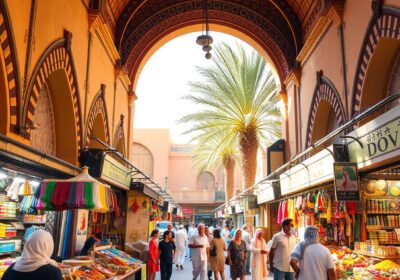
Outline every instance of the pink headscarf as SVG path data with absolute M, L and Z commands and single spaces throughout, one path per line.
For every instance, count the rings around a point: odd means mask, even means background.
M 264 232 L 263 231 L 262 229 L 257 229 L 255 233 L 254 237 L 252 241 L 253 246 L 258 249 L 262 250 L 265 248 L 264 243 L 265 245 L 265 241 L 264 238 L 259 239 L 259 235 Z M 267 266 L 266 264 L 267 258 L 266 260 L 267 254 L 261 254 L 261 251 L 259 255 L 261 259 L 262 258 L 261 262 L 263 273 L 263 277 L 266 277 L 268 274 Z M 256 261 L 254 257 L 252 259 L 252 267 L 255 267 L 256 265 Z

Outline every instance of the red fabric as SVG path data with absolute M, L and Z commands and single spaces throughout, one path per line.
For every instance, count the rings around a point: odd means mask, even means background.
M 158 247 L 155 241 L 156 240 L 151 239 L 149 243 L 149 248 L 147 266 L 147 271 L 150 272 L 158 272 L 159 270 L 159 265 L 153 262 L 153 258 L 154 260 L 158 260 Z
M 138 203 L 137 202 L 136 198 L 135 198 L 133 203 L 131 207 L 132 212 L 135 213 L 136 213 L 139 207 Z
M 68 209 L 68 205 L 67 204 L 70 187 L 72 183 L 70 182 L 57 182 L 56 186 L 55 186 L 53 194 L 51 200 L 52 205 L 54 206 L 55 210 L 59 210 L 59 211 Z

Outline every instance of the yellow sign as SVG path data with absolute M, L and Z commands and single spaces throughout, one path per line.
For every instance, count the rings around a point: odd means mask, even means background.
M 120 187 L 125 189 L 129 189 L 131 182 L 131 174 L 129 174 L 130 170 L 130 169 L 125 166 L 109 155 L 107 155 L 104 157 L 101 174 L 101 178 L 111 184 L 113 184 Z
M 359 140 L 363 147 L 361 147 L 359 143 L 355 141 L 350 142 L 348 146 L 350 161 L 358 163 L 359 168 L 367 166 L 375 162 L 392 157 L 399 154 L 397 151 L 400 147 L 400 106 L 396 106 L 396 107 L 387 112 L 370 122 L 366 124 L 349 134 L 349 136 L 355 137 Z

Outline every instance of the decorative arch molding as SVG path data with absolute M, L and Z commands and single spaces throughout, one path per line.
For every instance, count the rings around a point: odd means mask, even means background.
M 90 108 L 85 132 L 86 137 L 85 138 L 85 146 L 88 147 L 90 143 L 90 137 L 92 136 L 93 128 L 95 121 L 96 117 L 100 114 L 102 118 L 104 126 L 105 132 L 106 142 L 109 146 L 110 144 L 110 132 L 108 122 L 108 115 L 106 106 L 105 93 L 105 85 L 103 84 L 102 83 L 100 91 L 95 96 Z
M 374 11 L 370 21 L 363 41 L 357 66 L 353 86 L 352 109 L 352 116 L 360 113 L 361 107 L 362 91 L 366 76 L 368 65 L 380 39 L 385 38 L 391 38 L 400 40 L 400 9 L 386 6 L 381 7 L 381 1 L 373 1 L 372 6 Z
M 9 105 L 9 128 L 11 132 L 17 132 L 17 128 L 19 123 L 19 118 L 21 95 L 21 83 L 19 70 L 17 61 L 17 54 L 15 45 L 14 40 L 13 31 L 11 21 L 8 13 L 8 9 L 5 1 L 0 1 L 0 45 L 2 52 L 4 56 L 5 68 L 7 72 L 8 101 Z M 4 92 L 0 94 L 7 94 L 7 92 Z
M 77 76 L 71 50 L 71 45 L 72 33 L 64 30 L 64 38 L 56 41 L 51 44 L 43 54 L 36 66 L 29 82 L 24 100 L 23 114 L 20 127 L 25 128 L 34 127 L 33 118 L 39 94 L 42 87 L 49 77 L 58 70 L 64 70 L 66 74 L 71 93 L 72 103 L 75 118 L 76 134 L 76 138 L 78 149 L 79 151 L 82 146 L 82 132 L 81 111 L 79 89 L 77 81 Z M 30 136 L 30 129 L 26 129 L 23 135 L 28 140 Z
M 336 120 L 339 126 L 345 123 L 346 119 L 346 114 L 340 97 L 336 89 L 333 84 L 329 79 L 322 75 L 322 71 L 317 71 L 317 82 L 316 86 L 314 90 L 313 97 L 311 105 L 309 112 L 309 117 L 307 126 L 306 141 L 306 148 L 311 145 L 313 130 L 315 124 L 317 112 L 319 106 L 321 101 L 323 100 L 330 104 L 335 115 Z
M 126 156 L 125 136 L 124 129 L 124 120 L 125 116 L 121 114 L 119 123 L 118 124 L 115 131 L 113 141 L 113 147 L 117 148 L 117 147 L 121 140 L 122 142 L 123 151 L 119 151 L 125 156 Z
M 232 2 L 212 0 L 208 1 L 209 23 L 217 25 L 227 27 L 245 34 L 260 45 L 270 57 L 274 64 L 282 83 L 296 64 L 296 57 L 301 47 L 301 28 L 297 17 L 286 1 L 254 1 L 240 0 Z M 116 43 L 121 55 L 122 60 L 132 81 L 134 81 L 142 61 L 151 48 L 164 37 L 180 29 L 203 23 L 203 0 L 187 0 L 181 1 L 173 0 L 166 2 L 149 1 L 142 3 L 138 1 L 131 1 L 119 18 L 117 25 Z

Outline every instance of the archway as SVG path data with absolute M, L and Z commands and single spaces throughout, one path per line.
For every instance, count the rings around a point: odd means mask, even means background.
M 400 10 L 385 6 L 375 9 L 364 38 L 356 71 L 353 92 L 353 101 L 352 112 L 353 116 L 357 114 L 369 106 L 381 100 L 387 96 L 388 85 L 391 74 L 393 70 L 395 59 L 400 49 L 400 29 L 392 25 L 400 21 Z M 379 112 L 363 121 L 364 123 L 382 112 Z
M 253 45 L 258 50 L 263 49 L 261 53 L 266 55 L 276 69 L 281 85 L 296 63 L 295 59 L 302 43 L 300 22 L 290 6 L 284 1 L 244 1 L 225 2 L 213 0 L 208 0 L 207 4 L 209 22 L 212 30 L 224 32 L 235 36 Z M 135 88 L 138 75 L 147 59 L 165 42 L 185 33 L 201 30 L 201 25 L 203 21 L 203 0 L 187 0 L 181 1 L 173 0 L 166 2 L 149 1 L 141 3 L 132 0 L 125 8 L 117 22 L 116 44 L 121 54 L 121 60 L 128 72 Z
M 154 174 L 154 158 L 150 150 L 145 146 L 139 143 L 135 142 L 134 141 L 132 148 L 133 151 L 132 156 L 132 160 L 133 164 L 145 174 L 151 178 L 153 178 Z
M 81 147 L 82 135 L 81 122 L 80 99 L 74 63 L 70 47 L 71 45 L 72 34 L 65 30 L 63 39 L 60 39 L 51 44 L 39 60 L 34 70 L 30 81 L 27 87 L 27 91 L 24 101 L 23 113 L 20 127 L 22 128 L 21 134 L 24 138 L 30 139 L 31 133 L 31 129 L 35 127 L 34 118 L 37 101 L 44 84 L 48 86 L 51 102 L 54 112 L 54 121 L 56 136 L 56 156 L 61 159 L 74 164 L 78 164 L 78 154 Z
M 104 149 L 104 146 L 93 138 L 97 138 L 110 146 L 110 135 L 108 121 L 108 115 L 106 106 L 105 95 L 105 88 L 103 84 L 101 89 L 96 95 L 94 99 L 90 108 L 88 117 L 87 121 L 85 143 L 85 147 L 93 148 Z
M 120 153 L 125 157 L 126 157 L 125 135 L 124 130 L 124 115 L 120 115 L 120 120 L 115 131 L 113 143 L 114 143 L 114 146 L 118 151 Z
M 197 189 L 200 190 L 213 190 L 215 187 L 215 178 L 213 174 L 211 172 L 205 171 L 206 172 L 201 172 L 197 177 Z
M 320 139 L 344 123 L 346 119 L 346 113 L 337 90 L 329 79 L 322 75 L 322 72 L 317 72 L 317 84 L 315 88 L 312 101 L 309 112 L 309 117 L 307 126 L 306 143 L 306 148 L 316 141 Z
M 0 81 L 0 114 L 1 120 L 5 120 L 5 122 L 0 124 L 0 132 L 5 133 L 9 131 L 16 133 L 19 122 L 20 102 L 20 95 L 21 89 L 20 76 L 18 66 L 17 54 L 13 37 L 12 27 L 10 26 L 11 22 L 8 12 L 6 1 L 0 1 L 0 56 L 2 61 L 0 67 L 1 74 Z
M 0 121 L 0 133 L 5 134 L 6 134 L 9 126 L 9 109 L 8 96 L 7 79 L 4 62 L 2 49 L 0 47 Z

